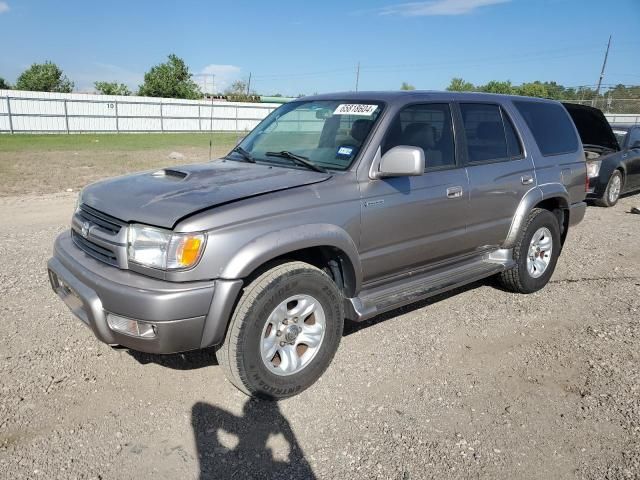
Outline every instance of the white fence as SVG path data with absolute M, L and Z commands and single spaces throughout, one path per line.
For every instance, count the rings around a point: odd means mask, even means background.
M 605 116 L 610 123 L 627 124 L 636 124 L 640 123 L 640 114 L 621 114 L 605 113 Z
M 280 104 L 238 103 L 204 100 L 185 100 L 147 97 L 52 93 L 8 90 L 0 90 L 0 133 L 30 133 L 141 132 L 250 131 Z

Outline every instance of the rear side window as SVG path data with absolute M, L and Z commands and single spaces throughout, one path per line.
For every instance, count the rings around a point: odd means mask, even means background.
M 571 120 L 567 112 L 561 105 L 543 102 L 515 101 L 514 104 L 526 122 L 533 135 L 540 150 L 543 156 L 547 156 L 575 152 L 578 148 L 579 143 Z
M 508 141 L 502 114 L 500 107 L 494 104 L 462 103 L 460 105 L 467 145 L 467 158 L 470 163 L 481 163 L 505 160 L 511 157 L 510 151 L 516 151 L 520 149 L 518 139 L 509 121 L 510 134 L 512 138 Z M 512 144 L 508 148 L 508 143 Z
M 513 158 L 521 157 L 523 154 L 523 149 L 514 127 L 510 119 L 503 110 L 502 113 L 507 143 L 508 152 L 510 157 Z

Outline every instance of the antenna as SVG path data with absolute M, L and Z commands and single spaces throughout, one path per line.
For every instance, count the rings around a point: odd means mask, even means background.
M 360 69 L 360 62 L 358 62 L 356 72 L 356 76 L 355 91 L 358 92 L 359 83 Z

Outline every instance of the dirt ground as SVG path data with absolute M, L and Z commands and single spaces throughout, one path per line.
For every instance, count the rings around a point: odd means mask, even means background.
M 45 267 L 55 236 L 67 228 L 76 194 L 3 196 L 0 204 L 0 479 L 91 479 L 230 479 L 271 478 L 310 479 L 536 478 L 625 479 L 640 478 L 640 216 L 626 213 L 640 202 L 640 195 L 624 198 L 614 209 L 589 208 L 584 222 L 572 230 L 552 281 L 543 291 L 527 296 L 505 293 L 488 280 L 358 325 L 348 325 L 337 355 L 322 380 L 301 395 L 279 403 L 250 401 L 225 380 L 212 351 L 162 357 L 114 349 L 97 341 L 50 290 Z

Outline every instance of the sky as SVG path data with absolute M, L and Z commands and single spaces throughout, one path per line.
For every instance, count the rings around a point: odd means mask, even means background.
M 205 91 L 212 90 L 212 73 L 215 91 L 221 92 L 236 79 L 251 80 L 251 89 L 261 94 L 297 95 L 356 89 L 356 67 L 360 63 L 359 90 L 395 90 L 405 81 L 420 89 L 444 89 L 455 76 L 479 85 L 492 80 L 509 80 L 515 84 L 536 80 L 557 82 L 567 86 L 596 85 L 609 35 L 613 37 L 603 84 L 640 84 L 640 0 L 437 0 L 406 2 L 391 0 L 350 1 L 346 0 L 212 1 L 102 1 L 0 0 L 0 75 L 12 84 L 29 65 L 47 60 L 57 63 L 74 83 L 77 91 L 92 91 L 94 81 L 119 81 L 136 89 L 151 66 L 166 60 L 167 54 L 174 53 L 183 58 Z

